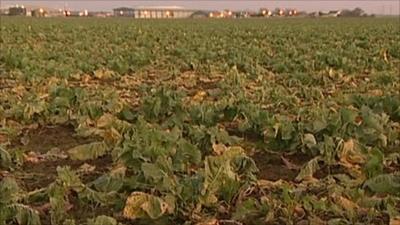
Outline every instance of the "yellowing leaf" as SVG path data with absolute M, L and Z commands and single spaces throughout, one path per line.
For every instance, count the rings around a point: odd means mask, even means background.
M 7 141 L 7 137 L 5 135 L 1 134 L 0 135 L 0 144 L 5 143 Z
M 390 221 L 389 225 L 400 225 L 400 217 L 396 217 L 398 218 L 391 218 Z
M 381 96 L 385 93 L 380 89 L 372 89 L 374 90 L 370 90 L 369 93 L 374 96 Z
M 350 200 L 342 196 L 333 196 L 336 203 L 342 207 L 344 209 L 351 212 L 355 212 L 353 211 L 359 208 L 359 206 L 357 204 Z
M 192 100 L 195 101 L 203 101 L 207 94 L 205 91 L 198 91 L 195 96 L 193 96 Z
M 131 219 L 144 218 L 148 217 L 152 219 L 156 219 L 163 215 L 167 211 L 168 207 L 167 203 L 160 198 L 143 192 L 133 192 L 127 200 L 123 212 L 123 216 L 126 218 Z
M 281 186 L 285 184 L 285 181 L 281 180 L 281 179 L 276 181 L 272 181 L 260 179 L 257 181 L 257 185 L 260 189 L 264 189 L 268 190 Z
M 357 165 L 364 164 L 366 161 L 366 157 L 357 146 L 357 145 L 353 139 L 349 139 L 348 141 L 344 142 L 342 146 L 341 151 L 338 152 L 338 154 L 341 164 L 348 168 L 357 167 Z
M 73 160 L 86 160 L 95 159 L 104 155 L 105 155 L 108 150 L 108 146 L 103 142 L 92 142 L 94 143 L 85 144 L 77 146 L 68 150 L 68 153 Z
M 317 142 L 313 134 L 307 133 L 308 134 L 304 134 L 303 142 L 309 147 L 315 146 L 317 143 Z
M 222 155 L 227 149 L 227 147 L 223 144 L 215 144 L 215 142 L 212 146 L 213 150 L 216 154 L 217 155 Z
M 194 225 L 220 225 L 219 221 L 217 219 L 213 218 L 211 219 L 206 219 L 203 221 L 197 223 Z
M 33 164 L 39 163 L 39 162 L 43 161 L 43 156 L 40 155 L 35 152 L 31 151 L 26 154 L 24 154 L 24 160 L 25 162 L 29 162 Z
M 96 122 L 96 126 L 99 128 L 102 128 L 107 127 L 111 125 L 112 125 L 113 121 L 115 118 L 114 116 L 108 113 L 103 114 Z
M 111 79 L 114 75 L 114 72 L 113 71 L 100 69 L 101 70 L 97 70 L 94 72 L 94 76 L 98 79 L 103 80 Z

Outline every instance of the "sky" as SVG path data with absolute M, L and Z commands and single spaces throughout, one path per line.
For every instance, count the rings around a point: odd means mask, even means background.
M 99 10 L 110 11 L 114 8 L 122 6 L 132 7 L 139 6 L 181 6 L 190 9 L 217 10 L 227 9 L 234 10 L 246 9 L 251 10 L 257 10 L 262 7 L 273 9 L 277 7 L 286 8 L 294 8 L 298 10 L 304 10 L 309 12 L 316 11 L 338 10 L 347 8 L 352 9 L 356 7 L 359 7 L 363 9 L 368 13 L 381 14 L 389 14 L 400 15 L 400 0 L 314 0 L 254 0 L 248 1 L 236 0 L 232 1 L 224 0 L 180 0 L 176 1 L 168 0 L 155 0 L 139 1 L 133 0 L 115 1 L 82 0 L 49 0 L 45 1 L 39 0 L 0 0 L 1 8 L 2 8 L 15 4 L 56 8 L 63 8 L 65 4 L 70 10 L 82 10 L 86 9 L 91 10 Z

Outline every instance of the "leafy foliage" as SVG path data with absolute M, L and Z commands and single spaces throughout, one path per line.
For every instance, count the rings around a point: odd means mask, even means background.
M 119 225 L 123 222 L 145 224 L 384 224 L 397 222 L 400 202 L 398 173 L 400 160 L 398 152 L 400 144 L 400 91 L 399 23 L 391 18 L 327 19 L 316 22 L 309 19 L 283 20 L 219 20 L 133 21 L 116 18 L 104 20 L 92 19 L 73 19 L 31 20 L 2 17 L 0 44 L 0 180 L 0 224 L 105 225 Z

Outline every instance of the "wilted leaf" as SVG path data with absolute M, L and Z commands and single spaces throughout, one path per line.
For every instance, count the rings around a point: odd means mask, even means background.
M 288 169 L 292 170 L 296 170 L 300 169 L 300 166 L 297 165 L 291 162 L 287 159 L 285 157 L 281 156 L 281 159 L 282 161 Z
M 42 156 L 35 152 L 31 151 L 29 152 L 27 153 L 29 154 L 24 154 L 24 160 L 25 162 L 29 162 L 33 164 L 39 163 L 39 162 L 43 161 L 43 156 Z
M 102 156 L 106 154 L 109 149 L 107 145 L 103 142 L 94 142 L 92 143 L 80 145 L 68 150 L 69 156 L 70 154 L 71 159 L 76 160 L 86 160 L 95 159 Z
M 389 224 L 390 225 L 400 225 L 400 218 L 391 218 Z
M 297 181 L 301 181 L 305 179 L 313 178 L 313 174 L 319 169 L 319 162 L 320 158 L 321 157 L 317 156 L 305 164 L 295 179 Z
M 214 152 L 215 152 L 216 155 L 222 155 L 227 149 L 227 147 L 223 144 L 217 144 L 213 143 L 212 147 Z
M 306 146 L 310 148 L 316 145 L 317 143 L 317 142 L 313 134 L 307 133 L 308 134 L 304 134 L 303 141 L 303 142 Z
M 366 161 L 366 157 L 361 151 L 358 146 L 353 139 L 349 139 L 348 141 L 343 142 L 342 149 L 338 152 L 338 156 L 340 161 L 344 166 L 350 168 L 358 166 L 356 165 L 364 164 Z
M 152 195 L 141 192 L 133 192 L 128 198 L 126 202 L 125 207 L 123 211 L 123 216 L 126 218 L 131 219 L 144 218 L 148 217 L 152 219 L 156 219 L 162 216 L 166 211 L 168 207 L 166 203 L 160 198 Z
M 114 72 L 109 70 L 104 69 L 100 69 L 95 71 L 94 72 L 94 76 L 98 79 L 103 80 L 107 80 L 113 78 L 114 74 Z
M 336 203 L 341 206 L 341 207 L 347 211 L 352 212 L 353 212 L 360 207 L 355 203 L 347 198 L 346 198 L 342 196 L 338 196 L 334 195 L 333 197 Z
M 89 173 L 95 171 L 96 167 L 96 166 L 91 165 L 87 163 L 85 163 L 79 167 L 78 171 L 84 173 Z
M 51 160 L 64 159 L 68 158 L 68 156 L 65 151 L 63 151 L 60 149 L 56 147 L 51 149 L 43 156 L 47 159 L 45 160 Z
M 12 210 L 16 220 L 20 225 L 41 225 L 40 219 L 39 215 L 37 211 L 25 205 L 21 204 L 13 204 L 9 206 Z
M 204 100 L 204 99 L 207 95 L 208 94 L 204 91 L 198 91 L 195 96 L 193 96 L 192 100 L 195 101 L 200 102 Z
M 7 139 L 6 135 L 0 133 L 0 144 L 2 144 L 6 142 L 7 140 Z
M 257 204 L 258 204 L 257 200 L 253 198 L 250 198 L 242 202 L 237 205 L 234 213 L 232 218 L 236 220 L 243 221 L 250 217 L 253 214 L 257 213 L 258 209 L 257 208 Z
M 206 219 L 203 221 L 197 223 L 194 225 L 220 225 L 220 224 L 218 220 L 214 218 L 209 218 L 211 219 Z

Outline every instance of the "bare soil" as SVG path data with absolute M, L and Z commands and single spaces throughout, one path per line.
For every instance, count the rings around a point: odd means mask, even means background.
M 73 160 L 66 158 L 57 158 L 53 160 L 45 160 L 37 162 L 26 162 L 17 170 L 13 172 L 14 176 L 19 180 L 21 186 L 28 191 L 33 191 L 38 189 L 47 187 L 57 179 L 57 166 L 68 166 L 74 170 L 79 169 L 82 165 L 87 164 L 91 166 L 95 166 L 94 170 L 80 174 L 81 180 L 85 183 L 92 181 L 101 175 L 108 172 L 112 164 L 112 160 L 110 156 L 106 156 L 92 160 L 83 161 Z M 33 130 L 27 131 L 23 137 L 18 137 L 17 140 L 13 140 L 12 145 L 12 149 L 19 149 L 25 152 L 33 152 L 38 155 L 45 154 L 49 151 L 55 148 L 59 149 L 59 152 L 64 152 L 76 146 L 99 140 L 95 137 L 86 138 L 77 136 L 72 126 L 56 126 L 52 127 L 44 127 Z M 95 217 L 97 215 L 113 215 L 112 209 L 98 206 L 93 206 L 79 203 L 76 199 L 74 202 L 74 196 L 71 196 L 72 209 L 68 213 L 79 222 L 86 222 L 87 218 Z M 44 212 L 40 214 L 43 225 L 51 225 L 49 212 Z M 25 141 L 25 145 L 21 143 L 21 139 Z M 38 204 L 46 204 L 44 201 Z M 43 206 L 38 205 L 39 208 Z
M 294 181 L 294 180 L 303 164 L 309 161 L 310 157 L 306 155 L 300 153 L 291 155 L 279 154 L 280 153 L 275 154 L 264 152 L 257 152 L 251 157 L 255 160 L 256 164 L 260 171 L 258 177 L 261 179 L 276 181 L 281 179 L 287 181 Z

